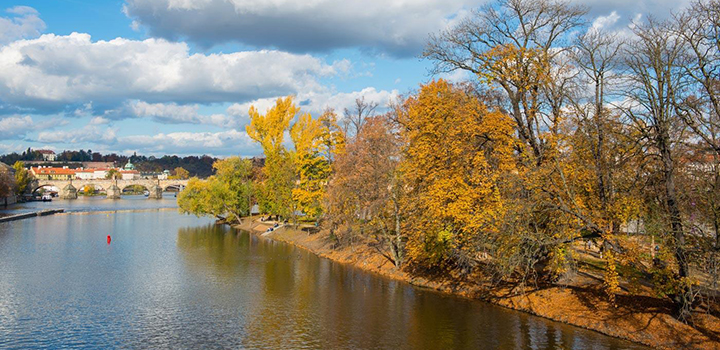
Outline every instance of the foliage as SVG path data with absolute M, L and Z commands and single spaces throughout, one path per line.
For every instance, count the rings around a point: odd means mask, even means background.
M 176 179 L 188 179 L 189 177 L 189 172 L 183 168 L 181 167 L 177 167 L 172 171 L 173 175 L 171 175 L 171 178 Z
M 292 190 L 294 186 L 294 162 L 293 155 L 284 148 L 283 141 L 285 132 L 289 130 L 290 122 L 300 110 L 295 106 L 292 96 L 277 99 L 276 104 L 263 115 L 259 114 L 255 107 L 251 106 L 249 113 L 251 120 L 250 125 L 245 127 L 249 137 L 261 144 L 265 156 L 264 179 L 259 191 L 260 197 L 258 201 L 262 212 L 289 217 L 295 210 L 295 206 L 292 200 Z
M 254 195 L 252 181 L 252 164 L 250 160 L 232 157 L 217 161 L 213 166 L 217 173 L 204 181 L 194 177 L 190 179 L 187 186 L 178 196 L 178 205 L 181 213 L 192 214 L 199 216 L 208 215 L 231 222 L 239 222 L 241 218 L 249 215 L 251 203 Z
M 438 263 L 450 258 L 456 262 L 474 261 L 482 249 L 484 241 L 500 235 L 499 223 L 505 214 L 507 203 L 500 197 L 503 177 L 515 170 L 513 151 L 512 122 L 508 116 L 499 112 L 490 111 L 472 94 L 441 79 L 423 86 L 418 94 L 407 99 L 398 114 L 404 146 L 401 168 L 406 185 L 410 190 L 404 201 L 411 214 L 407 221 L 408 249 L 409 258 L 419 262 Z
M 295 147 L 295 160 L 296 174 L 298 181 L 292 191 L 293 201 L 298 204 L 298 208 L 310 218 L 317 219 L 322 215 L 322 200 L 325 194 L 328 181 L 331 171 L 331 162 L 339 147 L 343 148 L 344 140 L 335 121 L 335 114 L 331 111 L 327 111 L 316 120 L 309 114 L 302 114 L 290 130 L 290 134 Z
M 338 154 L 333 166 L 333 175 L 330 181 L 326 202 L 328 213 L 328 223 L 332 228 L 335 235 L 344 243 L 352 242 L 356 232 L 376 238 L 387 247 L 396 266 L 401 266 L 404 255 L 404 237 L 401 230 L 402 210 L 400 202 L 404 190 L 398 168 L 400 158 L 398 138 L 392 127 L 391 119 L 387 115 L 367 117 L 357 135 L 349 140 L 343 152 Z
M 24 193 L 27 189 L 28 185 L 32 182 L 33 179 L 31 174 L 28 170 L 24 168 L 24 164 L 20 161 L 16 161 L 12 166 L 15 172 L 15 186 L 16 194 L 20 195 Z
M 5 167 L 4 164 L 0 164 L 0 198 L 9 196 L 15 194 L 15 180 L 8 168 Z
M 105 178 L 108 179 L 118 179 L 122 177 L 122 175 L 119 170 L 115 169 L 109 169 L 106 174 Z

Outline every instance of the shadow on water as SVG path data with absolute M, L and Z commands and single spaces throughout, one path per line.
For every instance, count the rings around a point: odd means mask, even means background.
M 523 348 L 538 349 L 572 348 L 577 349 L 615 349 L 636 348 L 631 344 L 587 331 L 479 302 L 447 296 L 430 291 L 420 290 L 401 282 L 383 279 L 351 267 L 331 262 L 294 247 L 217 225 L 178 229 L 177 243 L 187 266 L 196 273 L 238 280 L 241 285 L 251 281 L 253 288 L 243 287 L 245 293 L 238 291 L 236 303 L 242 307 L 244 316 L 242 346 L 268 348 L 382 348 L 435 349 L 480 348 L 513 349 Z

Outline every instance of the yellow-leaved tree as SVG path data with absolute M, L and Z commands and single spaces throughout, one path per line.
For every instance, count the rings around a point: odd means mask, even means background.
M 295 147 L 295 162 L 297 181 L 292 191 L 292 197 L 299 209 L 310 218 L 317 219 L 322 212 L 322 199 L 324 195 L 330 173 L 330 159 L 324 156 L 330 152 L 326 149 L 331 146 L 332 142 L 328 143 L 332 135 L 329 127 L 323 122 L 322 118 L 313 119 L 310 113 L 301 115 L 290 131 L 291 138 Z
M 455 86 L 442 79 L 423 86 L 418 94 L 407 99 L 398 112 L 398 119 L 401 125 L 401 134 L 405 145 L 401 167 L 408 193 L 404 200 L 409 216 L 406 221 L 407 247 L 408 258 L 417 263 L 435 265 L 448 262 L 470 268 L 482 254 L 483 243 L 489 240 L 482 237 L 499 236 L 499 224 L 505 215 L 506 207 L 500 192 L 504 175 L 514 171 L 513 148 L 515 144 L 512 120 L 506 114 L 489 110 L 472 94 L 461 86 Z
M 265 115 L 260 114 L 253 105 L 249 110 L 251 122 L 246 128 L 248 136 L 257 142 L 262 146 L 265 157 L 264 180 L 259 189 L 260 196 L 258 197 L 261 211 L 268 213 L 287 217 L 293 212 L 292 189 L 294 185 L 294 170 L 292 154 L 283 146 L 284 134 L 289 128 L 291 122 L 300 109 L 295 106 L 292 95 L 285 98 L 278 98 L 275 105 L 267 111 Z

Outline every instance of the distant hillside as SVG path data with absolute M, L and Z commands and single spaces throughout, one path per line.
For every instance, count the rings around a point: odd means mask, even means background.
M 125 164 L 130 160 L 136 167 L 136 169 L 142 172 L 161 172 L 164 170 L 172 170 L 178 167 L 182 167 L 190 173 L 190 176 L 207 177 L 213 174 L 212 164 L 218 159 L 207 155 L 182 157 L 166 155 L 159 158 L 140 155 L 135 154 L 131 156 L 120 155 L 113 153 L 105 155 L 89 150 L 80 150 L 78 151 L 64 151 L 56 155 L 56 162 L 45 162 L 40 164 L 47 165 L 58 165 L 59 162 L 72 168 L 80 167 L 82 162 L 114 162 L 117 166 L 121 166 Z M 44 161 L 41 153 L 29 148 L 21 153 L 16 152 L 0 156 L 0 162 L 11 165 L 18 161 Z

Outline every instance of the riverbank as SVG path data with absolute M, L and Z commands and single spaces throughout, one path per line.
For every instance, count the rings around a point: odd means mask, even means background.
M 623 292 L 617 296 L 616 306 L 611 305 L 607 300 L 599 282 L 591 278 L 579 278 L 574 283 L 563 286 L 554 286 L 527 291 L 523 294 L 513 293 L 509 289 L 498 288 L 481 282 L 487 279 L 479 275 L 462 277 L 456 276 L 421 276 L 398 269 L 376 249 L 367 244 L 361 243 L 348 247 L 334 248 L 325 231 L 310 235 L 306 232 L 287 227 L 266 233 L 271 224 L 247 219 L 236 228 L 305 249 L 317 255 L 337 262 L 354 266 L 367 271 L 422 287 L 429 288 L 453 295 L 482 300 L 501 306 L 587 329 L 661 349 L 720 349 L 720 318 L 715 314 L 695 313 L 693 326 L 682 323 L 672 317 L 672 304 L 666 300 L 647 295 Z

